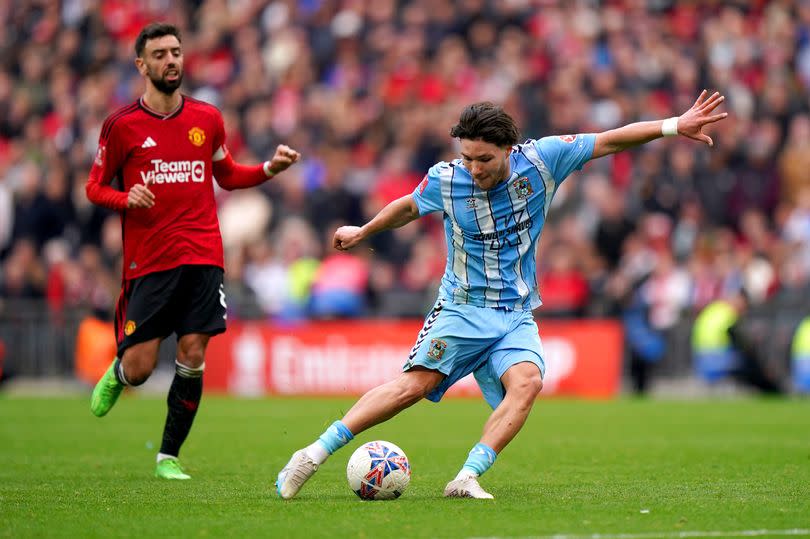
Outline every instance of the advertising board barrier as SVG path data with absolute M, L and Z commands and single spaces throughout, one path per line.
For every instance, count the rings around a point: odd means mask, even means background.
M 263 322 L 229 322 L 227 332 L 210 340 L 207 352 L 205 383 L 206 390 L 245 396 L 284 395 L 358 395 L 395 377 L 401 370 L 422 325 L 422 321 L 353 320 L 308 322 L 292 325 L 282 325 Z M 542 396 L 557 395 L 597 398 L 611 398 L 619 393 L 623 352 L 623 338 L 620 323 L 607 320 L 553 321 L 542 321 L 539 326 L 544 348 L 546 371 Z M 449 390 L 447 396 L 477 396 L 480 392 L 473 377 L 468 375 Z

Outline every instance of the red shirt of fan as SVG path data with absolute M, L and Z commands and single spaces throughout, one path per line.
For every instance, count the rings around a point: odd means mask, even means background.
M 108 117 L 102 127 L 96 159 L 89 176 L 87 192 L 93 202 L 120 211 L 123 236 L 124 276 L 126 280 L 184 265 L 212 265 L 223 267 L 223 250 L 212 181 L 212 157 L 221 147 L 224 152 L 225 132 L 221 113 L 212 105 L 183 96 L 180 107 L 174 112 L 164 116 L 149 109 L 140 100 L 117 111 Z M 152 208 L 127 208 L 127 191 L 137 183 L 148 183 L 156 202 Z M 115 182 L 116 190 L 100 188 Z

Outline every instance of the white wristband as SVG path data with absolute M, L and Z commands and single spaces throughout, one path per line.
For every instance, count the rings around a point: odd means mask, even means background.
M 662 121 L 661 131 L 663 136 L 678 136 L 678 121 L 679 117 L 672 117 L 666 119 Z
M 270 170 L 270 161 L 265 161 L 263 164 L 263 170 L 265 174 L 268 178 L 272 178 L 275 174 Z

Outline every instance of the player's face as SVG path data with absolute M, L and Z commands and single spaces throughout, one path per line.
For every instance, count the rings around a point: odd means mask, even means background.
M 477 186 L 482 190 L 490 190 L 503 180 L 507 179 L 510 173 L 509 158 L 511 147 L 500 147 L 494 144 L 480 140 L 460 139 L 462 163 L 469 172 Z
M 180 87 L 183 76 L 183 55 L 180 43 L 174 35 L 167 35 L 146 41 L 142 57 L 137 58 L 136 62 L 142 75 L 147 76 L 157 90 L 170 96 Z

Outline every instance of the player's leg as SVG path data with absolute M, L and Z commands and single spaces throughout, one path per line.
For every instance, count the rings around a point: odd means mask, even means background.
M 512 365 L 501 378 L 505 391 L 505 398 L 489 417 L 484 427 L 481 442 L 489 447 L 496 453 L 500 453 L 522 428 L 543 385 L 540 371 L 535 363 L 527 361 Z
M 501 379 L 505 389 L 505 395 L 502 401 L 490 416 L 485 425 L 481 439 L 470 451 L 464 464 L 454 480 L 445 487 L 444 495 L 450 497 L 466 497 L 488 499 L 494 498 L 480 487 L 477 478 L 484 474 L 494 463 L 498 454 L 516 435 L 523 426 L 542 387 L 542 380 L 538 366 L 531 362 L 523 362 L 515 365 L 508 369 Z
M 428 395 L 446 377 L 443 373 L 420 366 L 415 366 L 410 370 L 403 372 L 395 379 L 379 386 L 369 391 L 360 398 L 345 415 L 342 422 L 355 436 L 373 426 L 388 420 Z
M 464 464 L 454 480 L 447 484 L 444 494 L 451 497 L 493 498 L 481 488 L 477 479 L 493 465 L 497 456 L 516 435 L 524 424 L 542 387 L 542 379 L 545 367 L 542 357 L 542 348 L 536 326 L 529 314 L 511 313 L 506 316 L 514 319 L 509 332 L 492 348 L 488 362 L 474 374 L 487 400 L 494 410 L 486 422 L 481 439 L 470 451 Z
M 116 340 L 118 347 L 117 355 L 106 372 L 96 385 L 91 398 L 91 412 L 98 417 L 105 416 L 116 402 L 124 386 L 138 386 L 146 381 L 156 366 L 160 341 L 171 332 L 165 328 L 165 312 L 167 303 L 164 293 L 172 288 L 175 278 L 168 272 L 153 273 L 124 283 L 116 308 L 115 319 Z
M 477 362 L 483 362 L 481 353 L 493 340 L 487 333 L 493 331 L 491 327 L 478 324 L 477 316 L 482 309 L 464 305 L 446 304 L 440 300 L 426 317 L 425 322 L 400 376 L 394 380 L 370 390 L 352 407 L 342 420 L 335 421 L 323 434 L 307 447 L 296 452 L 279 474 L 276 484 L 279 495 L 284 499 L 293 497 L 329 456 L 352 440 L 355 435 L 390 418 L 424 397 L 434 401 L 440 400 L 445 391 L 457 380 L 473 371 Z
M 373 426 L 386 421 L 422 399 L 436 387 L 446 376 L 440 372 L 418 366 L 402 373 L 395 379 L 369 390 L 355 403 L 341 420 L 336 421 L 312 444 L 304 450 L 318 465 L 323 463 L 331 454 L 348 443 L 355 436 Z
M 384 422 L 423 398 L 441 383 L 446 376 L 440 372 L 419 367 L 415 367 L 410 370 L 402 373 L 395 379 L 370 390 L 357 401 L 342 419 L 334 422 L 311 444 L 305 448 L 295 452 L 288 463 L 279 473 L 276 484 L 278 494 L 286 500 L 295 496 L 302 486 L 333 453 L 348 443 L 358 434 L 377 424 Z
M 165 479 L 190 479 L 189 475 L 184 472 L 178 459 L 180 450 L 192 427 L 202 396 L 205 353 L 210 337 L 226 330 L 226 308 L 222 269 L 214 266 L 193 266 L 181 266 L 181 282 L 173 296 L 174 328 L 178 336 L 174 377 L 167 396 L 167 413 L 160 451 L 157 456 L 156 476 Z
M 117 401 L 124 387 L 140 385 L 146 381 L 156 365 L 161 338 L 154 338 L 145 342 L 132 345 L 114 359 L 110 366 L 94 388 L 91 400 L 91 410 L 95 416 L 101 417 L 107 414 Z
M 167 413 L 160 450 L 157 456 L 156 476 L 167 479 L 188 479 L 191 477 L 183 471 L 178 459 L 181 447 L 190 431 L 202 397 L 205 350 L 210 336 L 203 334 L 187 334 L 178 339 L 175 374 L 167 396 Z

